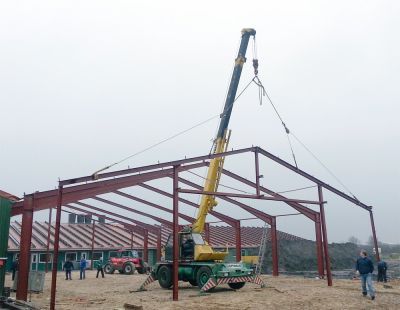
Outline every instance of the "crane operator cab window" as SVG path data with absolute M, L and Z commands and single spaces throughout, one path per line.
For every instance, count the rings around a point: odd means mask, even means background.
M 193 259 L 194 253 L 194 245 L 195 243 L 193 239 L 191 234 L 182 234 L 181 237 L 181 250 L 182 258 L 187 259 Z

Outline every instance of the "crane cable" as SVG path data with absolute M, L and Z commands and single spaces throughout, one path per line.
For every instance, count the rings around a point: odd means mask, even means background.
M 269 102 L 270 102 L 276 114 L 280 120 L 285 131 L 291 151 L 292 156 L 296 167 L 298 170 L 298 165 L 296 159 L 293 147 L 290 138 L 289 133 L 290 135 L 290 131 L 283 120 L 272 101 L 261 81 L 258 75 L 258 67 L 257 50 L 255 37 L 253 37 L 253 61 L 254 73 L 254 77 L 252 81 L 258 86 L 259 92 L 259 101 L 261 106 L 263 102 L 263 100 L 262 102 L 263 97 L 267 97 Z
M 266 97 L 272 106 L 276 114 L 285 130 L 288 141 L 296 168 L 299 169 L 294 152 L 290 137 L 291 134 L 295 140 L 320 164 L 338 183 L 342 185 L 344 189 L 348 191 L 353 197 L 355 200 L 359 201 L 355 195 L 351 191 L 327 166 L 302 142 L 294 133 L 290 131 L 277 109 L 267 92 L 261 81 L 258 76 L 258 71 L 255 66 L 259 66 L 258 65 L 258 60 L 254 58 L 253 62 L 253 66 L 255 67 L 255 76 L 253 79 L 254 83 L 259 87 L 259 92 L 263 96 L 259 95 L 260 105 L 262 105 L 262 97 Z M 254 52 L 256 58 L 256 47 L 253 48 Z M 256 45 L 255 38 L 254 39 L 254 45 Z
M 96 171 L 91 175 L 94 180 L 97 179 L 99 173 L 106 170 L 127 160 L 143 153 L 175 138 L 190 131 L 211 121 L 219 117 L 222 118 L 224 115 L 224 113 L 220 113 L 209 118 L 192 126 L 173 135 L 160 141 L 145 148 L 116 162 L 115 162 Z M 247 89 L 253 82 L 254 78 L 244 87 L 244 88 L 235 99 L 229 107 L 231 107 Z M 215 141 L 213 144 L 214 145 Z

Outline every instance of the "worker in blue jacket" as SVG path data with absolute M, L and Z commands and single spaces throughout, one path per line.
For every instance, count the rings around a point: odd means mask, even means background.
M 87 266 L 87 262 L 85 258 L 82 255 L 80 262 L 80 280 L 85 279 L 85 271 Z
M 378 282 L 387 282 L 387 263 L 385 261 L 381 260 L 382 261 L 379 261 L 377 266 L 378 268 Z
M 370 258 L 368 256 L 366 251 L 361 249 L 360 256 L 357 260 L 356 265 L 356 271 L 360 276 L 362 289 L 362 293 L 364 297 L 368 294 L 370 295 L 372 301 L 373 300 L 375 299 L 375 292 L 372 281 L 372 272 L 374 271 L 374 267 L 372 262 Z

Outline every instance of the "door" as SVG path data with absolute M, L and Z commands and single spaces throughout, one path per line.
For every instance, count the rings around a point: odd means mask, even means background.
M 31 254 L 31 271 L 37 271 L 38 269 L 38 254 Z

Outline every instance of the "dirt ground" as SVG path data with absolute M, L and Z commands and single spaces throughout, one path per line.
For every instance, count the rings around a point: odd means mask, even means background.
M 108 275 L 104 278 L 95 279 L 95 271 L 88 271 L 85 280 L 79 280 L 78 272 L 73 272 L 71 281 L 64 280 L 63 272 L 58 274 L 57 283 L 56 309 L 124 309 L 123 305 L 127 303 L 138 306 L 142 305 L 144 310 L 153 309 L 205 309 L 209 310 L 242 309 L 379 309 L 400 309 L 400 280 L 396 280 L 389 283 L 390 287 L 386 288 L 380 283 L 374 283 L 377 291 L 375 302 L 361 296 L 359 280 L 334 280 L 334 287 L 327 287 L 326 280 L 308 279 L 299 277 L 279 276 L 280 277 L 262 276 L 268 287 L 262 289 L 256 285 L 248 283 L 241 289 L 237 291 L 231 290 L 226 284 L 217 288 L 211 293 L 204 296 L 198 296 L 198 288 L 192 287 L 189 283 L 180 282 L 179 289 L 179 301 L 172 301 L 172 290 L 161 289 L 157 282 L 150 284 L 147 291 L 130 293 L 128 292 L 138 288 L 147 276 L 143 275 L 122 275 L 118 274 Z M 44 292 L 39 294 L 32 294 L 32 303 L 41 309 L 49 309 L 51 275 L 49 272 L 46 276 Z M 6 285 L 11 287 L 11 275 L 6 276 Z

